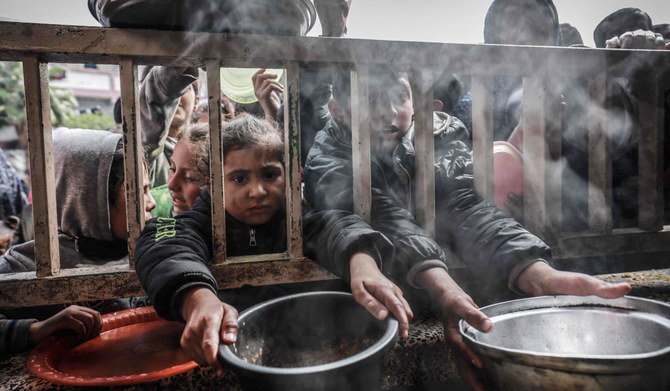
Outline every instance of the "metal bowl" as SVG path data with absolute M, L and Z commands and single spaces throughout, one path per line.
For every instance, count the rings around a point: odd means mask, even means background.
M 305 35 L 314 25 L 316 18 L 316 11 L 311 1 L 307 0 L 88 0 L 89 11 L 104 27 L 139 28 L 185 31 L 261 34 L 272 35 Z
M 291 295 L 264 302 L 242 312 L 239 317 L 239 331 L 236 343 L 231 345 L 222 344 L 219 349 L 219 359 L 236 373 L 244 390 L 375 390 L 379 388 L 381 368 L 396 338 L 398 330 L 398 321 L 389 316 L 384 322 L 374 318 L 347 293 L 322 291 Z
M 670 305 L 653 300 L 631 297 L 609 300 L 594 297 L 556 296 L 524 299 L 495 304 L 480 309 L 494 322 L 495 328 L 490 334 L 481 333 L 461 319 L 459 327 L 467 345 L 480 355 L 491 381 L 501 390 L 543 389 L 548 390 L 665 390 L 670 388 Z

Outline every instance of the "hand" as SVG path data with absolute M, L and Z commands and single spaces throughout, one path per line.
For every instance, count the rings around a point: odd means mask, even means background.
M 236 342 L 238 327 L 237 321 L 238 313 L 234 307 L 220 301 L 212 291 L 203 287 L 197 287 L 184 294 L 182 305 L 182 315 L 186 322 L 180 343 L 190 357 L 201 366 L 210 366 L 221 377 L 225 373 L 223 368 L 217 359 L 217 354 L 220 340 L 229 344 Z
M 374 316 L 380 320 L 386 319 L 390 311 L 399 322 L 399 335 L 404 339 L 408 338 L 409 321 L 413 318 L 413 314 L 409 305 L 405 299 L 401 290 L 381 273 L 374 259 L 368 253 L 360 251 L 356 253 L 350 258 L 351 291 L 356 301 L 364 307 Z
M 82 341 L 90 339 L 98 335 L 102 327 L 102 320 L 99 312 L 89 308 L 75 305 L 72 305 L 59 312 L 46 320 L 35 322 L 30 326 L 28 339 L 31 344 L 36 344 L 55 332 L 62 330 L 72 330 L 76 335 L 78 340 Z
M 282 102 L 283 91 L 284 87 L 275 80 L 277 76 L 273 74 L 264 73 L 267 69 L 261 69 L 252 76 L 255 94 L 264 111 L 265 115 L 267 121 L 274 123 L 277 113 Z
M 560 271 L 555 269 L 543 262 L 535 262 L 523 271 L 516 280 L 516 286 L 522 291 L 530 296 L 555 295 L 561 294 L 582 296 L 595 295 L 599 297 L 608 299 L 621 297 L 630 292 L 631 286 L 627 283 L 609 283 L 583 273 Z
M 486 375 L 482 370 L 483 365 L 481 359 L 464 343 L 458 328 L 458 322 L 461 318 L 480 331 L 486 333 L 491 332 L 494 328 L 493 322 L 484 314 L 480 311 L 470 296 L 465 293 L 448 274 L 446 270 L 439 268 L 432 268 L 418 274 L 416 280 L 419 286 L 427 290 L 431 298 L 439 305 L 444 325 L 445 339 L 454 353 L 461 376 L 473 390 L 485 390 L 490 389 Z
M 640 49 L 665 49 L 665 42 L 662 35 L 651 31 L 637 29 L 639 30 L 625 32 L 625 33 L 618 37 L 613 37 L 606 41 L 606 48 Z

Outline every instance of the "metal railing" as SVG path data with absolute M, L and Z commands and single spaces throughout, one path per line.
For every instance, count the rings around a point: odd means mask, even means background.
M 141 178 L 141 132 L 139 122 L 138 65 L 173 65 L 207 67 L 211 139 L 212 226 L 215 264 L 211 267 L 222 288 L 327 279 L 334 277 L 302 255 L 299 107 L 299 69 L 343 69 L 352 71 L 352 127 L 356 212 L 369 217 L 370 198 L 369 130 L 367 101 L 368 69 L 375 64 L 390 64 L 411 72 L 414 94 L 417 191 L 416 218 L 429 232 L 434 233 L 435 206 L 433 164 L 432 99 L 433 72 L 448 69 L 450 73 L 472 74 L 473 110 L 473 153 L 476 189 L 487 199 L 493 200 L 493 162 L 492 77 L 498 74 L 523 75 L 523 105 L 524 203 L 527 228 L 549 241 L 558 257 L 598 255 L 637 251 L 670 251 L 670 233 L 663 230 L 663 195 L 662 182 L 663 108 L 661 91 L 668 89 L 667 78 L 655 69 L 669 68 L 670 52 L 425 43 L 280 36 L 239 35 L 25 24 L 1 22 L 0 27 L 0 61 L 21 61 L 24 71 L 35 232 L 36 272 L 0 275 L 0 307 L 12 307 L 144 295 L 133 270 L 132 255 L 136 241 L 144 226 Z M 128 231 L 130 260 L 127 266 L 60 269 L 47 68 L 48 62 L 119 64 L 122 95 Z M 286 69 L 285 104 L 287 247 L 286 253 L 226 258 L 221 126 L 220 67 L 265 67 Z M 640 105 L 640 166 L 639 229 L 613 230 L 611 212 L 611 154 L 605 134 L 607 125 L 600 116 L 589 122 L 589 182 L 594 191 L 590 196 L 588 233 L 568 236 L 553 228 L 560 223 L 561 185 L 547 162 L 560 152 L 560 110 L 548 88 L 550 80 L 566 75 L 588 78 L 592 100 L 604 106 L 609 76 L 617 74 L 632 58 L 650 68 L 642 80 L 646 87 Z

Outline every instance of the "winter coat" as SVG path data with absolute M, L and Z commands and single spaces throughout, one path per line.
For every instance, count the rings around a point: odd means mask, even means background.
M 394 245 L 394 258 L 383 260 L 383 272 L 395 278 L 406 279 L 412 286 L 416 272 L 437 266 L 436 260 L 444 265 L 445 255 L 440 245 L 450 248 L 467 264 L 476 276 L 485 280 L 491 289 L 512 288 L 517 276 L 526 267 L 539 259 L 551 259 L 550 250 L 540 239 L 526 231 L 522 226 L 476 194 L 473 185 L 472 163 L 469 150 L 463 141 L 470 137 L 460 121 L 444 113 L 435 113 L 434 119 L 436 210 L 436 241 L 416 224 L 414 217 L 415 204 L 414 171 L 415 150 L 413 146 L 414 128 L 410 127 L 393 153 L 392 166 L 373 158 L 371 166 L 372 203 L 370 224 L 367 229 L 381 232 Z M 318 134 L 305 166 L 305 200 L 316 210 L 335 209 L 353 211 L 352 191 L 353 187 L 350 130 L 340 128 L 332 120 L 327 127 Z
M 150 298 L 158 314 L 165 319 L 182 320 L 180 309 L 182 294 L 196 286 L 205 287 L 216 293 L 217 283 L 209 269 L 212 262 L 211 197 L 204 189 L 191 209 L 172 218 L 154 218 L 147 224 L 138 241 L 135 253 L 135 266 L 140 282 Z M 375 232 L 358 233 L 365 230 L 363 222 L 357 217 L 344 217 L 342 211 L 317 212 L 305 210 L 303 221 L 304 233 L 304 253 L 311 258 L 328 256 L 328 262 L 342 264 L 341 259 L 349 259 L 354 252 L 364 249 L 372 254 L 379 263 L 392 252 L 392 247 L 386 238 Z M 286 251 L 286 226 L 285 213 L 281 211 L 267 223 L 257 226 L 250 226 L 242 223 L 226 213 L 226 250 L 228 256 L 280 253 Z M 348 267 L 340 272 L 348 279 Z M 340 253 L 331 252 L 336 247 Z

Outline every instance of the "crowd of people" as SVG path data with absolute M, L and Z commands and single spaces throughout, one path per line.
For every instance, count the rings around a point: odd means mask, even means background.
M 436 77 L 434 107 L 436 234 L 431 236 L 415 220 L 414 110 L 410 76 L 383 64 L 370 71 L 371 187 L 371 215 L 368 222 L 354 212 L 351 137 L 351 92 L 348 72 L 301 70 L 300 79 L 303 181 L 303 242 L 306 255 L 345 281 L 357 301 L 379 320 L 392 315 L 399 320 L 401 338 L 407 338 L 415 302 L 429 307 L 443 318 L 447 340 L 457 352 L 463 376 L 476 385 L 475 372 L 481 361 L 462 342 L 456 324 L 461 318 L 482 332 L 492 332 L 494 325 L 447 271 L 448 258 L 458 256 L 469 268 L 481 295 L 496 301 L 510 297 L 567 294 L 618 298 L 630 292 L 629 284 L 608 284 L 587 274 L 558 270 L 553 263 L 550 247 L 523 227 L 523 213 L 506 213 L 474 192 L 472 169 L 472 96 L 467 78 L 446 72 Z M 186 323 L 181 344 L 195 361 L 220 373 L 223 369 L 217 359 L 218 344 L 237 340 L 237 306 L 222 299 L 211 271 L 212 251 L 209 124 L 200 94 L 199 68 L 155 66 L 142 71 L 140 90 L 140 119 L 145 153 L 143 187 L 146 225 L 135 248 L 135 269 L 148 298 L 122 298 L 102 303 L 72 305 L 44 319 L 0 319 L 0 353 L 24 350 L 58 329 L 72 329 L 82 340 L 98 335 L 101 311 L 151 304 L 161 317 Z M 244 114 L 231 98 L 224 96 L 223 156 L 226 221 L 226 252 L 228 256 L 285 252 L 286 230 L 282 87 L 277 77 L 260 69 L 251 79 L 261 109 Z M 122 136 L 115 131 L 60 128 L 53 132 L 61 268 L 128 263 Z M 579 32 L 569 24 L 562 23 L 551 0 L 494 0 L 486 16 L 484 42 L 496 44 L 584 46 Z M 35 271 L 34 243 L 20 223 L 30 220 L 29 189 L 0 151 L 1 241 L 0 273 Z M 653 25 L 649 16 L 637 8 L 626 8 L 606 16 L 593 32 L 597 47 L 670 49 L 669 25 Z M 507 75 L 494 77 L 493 94 L 494 139 L 521 148 L 521 77 Z M 581 100 L 583 87 L 577 80 L 560 91 L 566 102 L 563 146 L 574 177 L 587 184 L 584 112 L 590 102 Z M 620 194 L 627 180 L 637 175 L 635 125 L 624 119 L 612 129 L 614 192 Z M 623 81 L 612 92 L 614 115 L 635 119 L 636 89 Z M 329 36 L 345 36 L 348 3 L 317 1 L 317 9 L 328 10 Z M 621 227 L 637 201 L 616 195 Z M 577 210 L 585 199 L 564 197 L 571 209 Z M 583 220 L 567 219 L 571 231 L 583 229 Z M 520 194 L 508 201 L 518 205 Z

